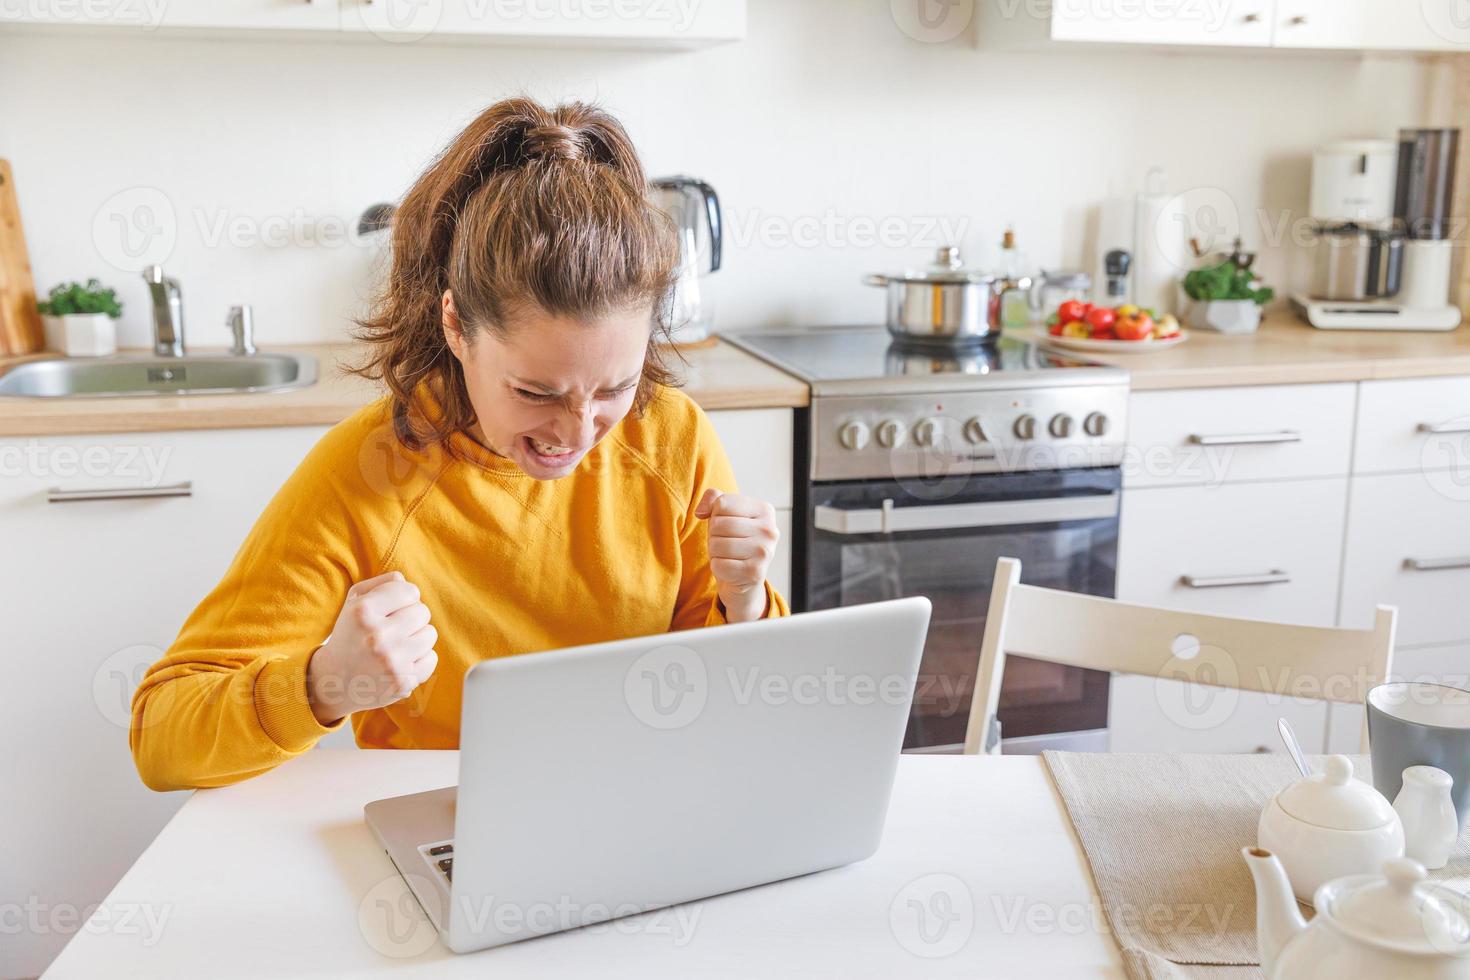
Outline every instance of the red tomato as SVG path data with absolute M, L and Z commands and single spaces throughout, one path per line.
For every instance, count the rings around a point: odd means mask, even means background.
M 1116 311 L 1106 306 L 1093 307 L 1087 312 L 1086 319 L 1095 337 L 1097 333 L 1112 331 L 1118 319 Z
M 1061 336 L 1065 325 L 1060 322 L 1057 323 L 1052 325 L 1048 329 L 1049 334 L 1053 336 Z
M 1058 310 L 1058 323 L 1063 324 L 1083 320 L 1087 314 L 1088 305 L 1076 300 L 1070 300 L 1061 304 Z
M 1090 339 L 1097 340 L 1103 340 L 1114 341 L 1118 339 L 1117 334 L 1111 329 L 1101 331 L 1095 330 L 1090 333 Z
M 1141 311 L 1133 315 L 1121 318 L 1116 322 L 1115 329 L 1118 339 L 1126 341 L 1142 341 L 1150 339 L 1155 326 L 1153 318 L 1145 312 Z

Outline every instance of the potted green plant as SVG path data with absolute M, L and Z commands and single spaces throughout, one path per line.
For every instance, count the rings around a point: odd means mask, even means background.
M 47 299 L 38 303 L 38 311 L 42 313 L 47 349 L 70 356 L 105 356 L 115 353 L 117 347 L 115 321 L 122 314 L 122 307 L 113 289 L 103 287 L 97 279 L 90 279 L 84 286 L 75 282 L 59 284 L 51 289 Z
M 1186 275 L 1183 286 L 1190 303 L 1185 315 L 1190 327 L 1225 333 L 1251 333 L 1259 328 L 1263 306 L 1274 298 L 1274 291 L 1262 284 L 1250 267 L 1251 262 L 1238 251 L 1222 260 L 1194 270 Z

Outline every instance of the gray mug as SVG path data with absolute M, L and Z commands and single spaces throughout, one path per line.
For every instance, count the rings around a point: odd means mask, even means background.
M 1392 802 L 1402 788 L 1402 773 L 1407 767 L 1418 765 L 1434 766 L 1448 773 L 1453 778 L 1452 797 L 1462 831 L 1470 814 L 1470 691 L 1438 684 L 1411 682 L 1392 682 L 1372 688 L 1367 695 L 1367 716 L 1374 787 Z

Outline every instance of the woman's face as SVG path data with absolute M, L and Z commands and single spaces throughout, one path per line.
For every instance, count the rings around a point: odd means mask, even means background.
M 543 312 L 523 315 L 503 337 L 482 329 L 465 338 L 449 293 L 443 297 L 443 318 L 446 340 L 463 367 L 469 399 L 478 419 L 473 435 L 494 453 L 513 460 L 529 477 L 551 481 L 571 474 L 583 457 L 630 411 L 643 370 L 650 333 L 651 308 L 626 311 L 587 322 L 552 316 Z

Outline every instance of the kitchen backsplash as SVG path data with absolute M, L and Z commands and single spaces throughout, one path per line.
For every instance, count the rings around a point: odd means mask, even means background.
M 1032 265 L 1081 266 L 1090 260 L 1096 205 L 1108 195 L 1138 190 L 1149 167 L 1162 166 L 1198 233 L 1239 228 L 1281 296 L 1306 278 L 1307 263 L 1293 244 L 1307 203 L 1311 151 L 1323 141 L 1362 135 L 1393 136 L 1400 126 L 1449 124 L 1454 80 L 1446 63 L 1408 57 L 1268 53 L 1180 55 L 1120 48 L 992 53 L 964 39 L 931 45 L 903 34 L 884 0 L 752 0 L 747 41 L 686 53 L 311 40 L 227 41 L 163 36 L 0 34 L 0 91 L 32 93 L 0 112 L 0 155 L 12 160 L 37 286 L 95 276 L 116 287 L 125 303 L 122 343 L 141 346 L 149 337 L 148 302 L 138 269 L 155 260 L 182 283 L 189 341 L 200 346 L 226 344 L 225 316 L 231 304 L 253 303 L 258 341 L 265 345 L 343 339 L 382 265 L 382 242 L 356 235 L 357 216 L 371 202 L 396 199 L 435 152 L 478 108 L 509 94 L 600 100 L 627 122 L 653 174 L 694 173 L 719 189 L 727 214 L 726 266 L 715 283 L 719 327 L 882 321 L 882 294 L 861 286 L 860 275 L 922 261 L 932 248 L 957 241 L 976 259 L 990 253 L 1009 224 Z

